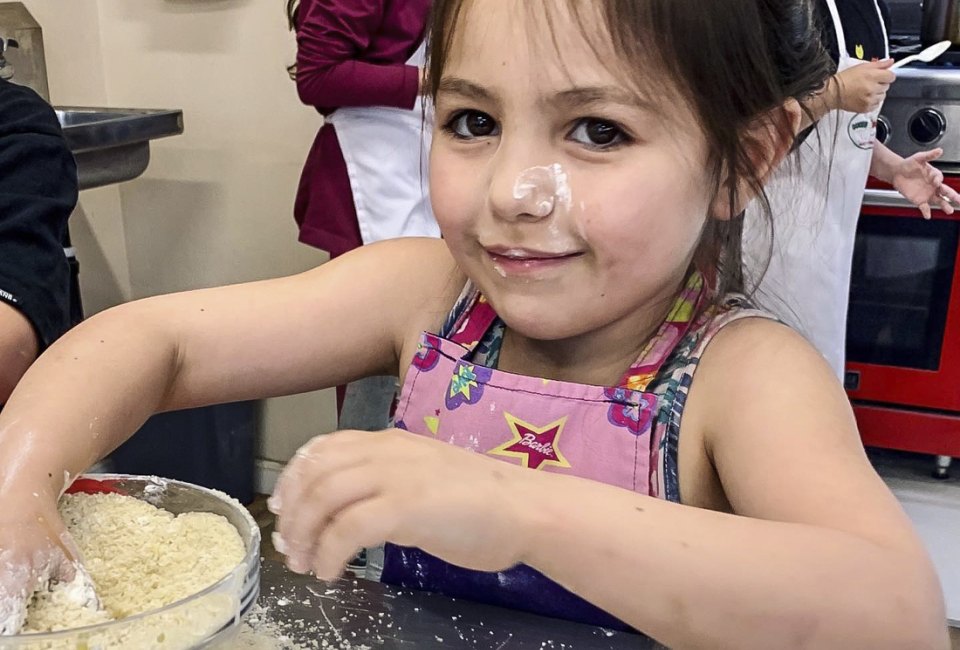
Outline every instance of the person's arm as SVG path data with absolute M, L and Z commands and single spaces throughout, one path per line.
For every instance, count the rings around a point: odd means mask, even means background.
M 734 324 L 720 332 L 704 354 L 686 403 L 681 435 L 681 480 L 686 460 L 705 454 L 735 514 L 676 504 L 588 480 L 527 469 L 406 432 L 346 432 L 318 438 L 302 449 L 288 466 L 269 505 L 279 513 L 279 544 L 295 571 L 313 569 L 319 578 L 335 578 L 358 547 L 388 542 L 417 547 L 460 566 L 483 571 L 503 570 L 522 562 L 671 648 L 947 649 L 944 603 L 935 573 L 905 514 L 867 462 L 846 397 L 825 361 L 797 334 L 773 322 L 754 320 Z
M 409 238 L 361 248 L 304 274 L 285 278 L 155 297 L 115 307 L 90 318 L 66 334 L 36 361 L 20 382 L 0 416 L 0 496 L 7 485 L 15 483 L 57 494 L 64 484 L 64 470 L 75 476 L 129 437 L 153 412 L 297 393 L 342 384 L 363 376 L 397 372 L 397 332 L 417 320 L 427 298 L 418 298 L 421 288 L 427 297 L 440 294 L 458 276 L 442 241 Z
M 384 0 L 311 0 L 302 3 L 297 31 L 298 46 L 296 72 L 296 80 L 299 97 L 304 104 L 327 109 L 352 106 L 384 106 L 409 109 L 414 106 L 421 89 L 421 69 L 403 64 L 376 64 L 359 60 L 384 17 Z
M 878 141 L 874 143 L 873 154 L 871 160 L 870 175 L 878 179 L 891 184 L 898 169 L 901 166 L 905 159 L 891 150 L 882 143 Z M 936 150 L 932 150 L 930 154 L 935 155 Z
M 925 152 L 918 153 L 905 159 L 879 142 L 875 142 L 871 162 L 870 175 L 891 185 L 916 206 L 926 219 L 930 219 L 932 207 L 938 207 L 949 215 L 954 213 L 954 205 L 960 205 L 960 193 L 945 183 L 943 173 L 931 164 L 943 154 L 943 150 L 939 148 Z
M 936 574 L 906 515 L 867 461 L 847 399 L 827 365 L 799 335 L 771 322 L 745 321 L 723 330 L 705 353 L 688 399 L 681 438 L 696 428 L 705 432 L 704 444 L 735 515 L 684 507 L 596 486 L 583 491 L 564 480 L 543 488 L 540 503 L 557 504 L 537 522 L 525 560 L 585 597 L 673 647 L 947 648 L 944 604 Z M 563 491 L 553 499 L 544 498 L 558 488 Z M 560 508 L 566 495 L 572 508 Z M 563 546 L 546 542 L 564 538 Z
M 820 90 L 801 103 L 803 110 L 798 130 L 801 132 L 819 121 L 830 112 L 839 108 L 839 87 L 836 76 L 831 76 Z
M 74 160 L 65 142 L 53 109 L 31 90 L 0 80 L 0 406 L 6 401 L 15 385 L 37 354 L 65 331 L 69 324 L 69 269 L 62 245 L 63 232 L 77 199 L 77 174 Z
M 17 571 L 0 571 L 0 634 L 16 629 L 32 591 L 49 576 L 71 579 L 73 571 L 62 550 L 72 545 L 56 510 L 58 496 L 71 479 L 125 440 L 155 411 L 301 392 L 340 384 L 368 374 L 395 374 L 401 334 L 411 328 L 433 329 L 443 317 L 437 304 L 452 304 L 462 280 L 442 240 L 405 239 L 365 246 L 312 271 L 294 277 L 158 297 L 119 306 L 88 319 L 51 346 L 23 376 L 0 415 L 0 545 L 6 563 Z
M 886 60 L 859 64 L 846 69 L 829 78 L 823 88 L 803 103 L 805 110 L 799 128 L 801 132 L 835 110 L 843 110 L 855 113 L 870 113 L 881 105 L 889 87 L 896 77 L 890 69 L 894 62 L 891 58 Z

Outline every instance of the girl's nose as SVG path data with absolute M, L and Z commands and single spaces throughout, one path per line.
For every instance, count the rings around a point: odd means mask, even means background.
M 514 173 L 508 172 L 498 175 L 491 187 L 490 201 L 495 215 L 503 219 L 537 221 L 551 216 L 560 208 L 568 205 L 570 201 L 569 184 L 565 173 L 559 163 L 548 166 L 533 166 Z

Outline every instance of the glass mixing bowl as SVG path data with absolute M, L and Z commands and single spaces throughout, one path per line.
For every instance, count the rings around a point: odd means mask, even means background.
M 191 650 L 195 648 L 226 648 L 239 630 L 242 620 L 255 603 L 259 594 L 260 550 L 260 530 L 248 511 L 237 501 L 224 494 L 188 483 L 154 477 L 113 474 L 89 474 L 76 480 L 69 492 L 117 492 L 141 499 L 172 513 L 207 512 L 222 515 L 237 529 L 246 549 L 244 560 L 226 576 L 203 591 L 161 608 L 113 622 L 59 632 L 0 637 L 0 650 L 112 650 L 116 648 L 143 650 Z

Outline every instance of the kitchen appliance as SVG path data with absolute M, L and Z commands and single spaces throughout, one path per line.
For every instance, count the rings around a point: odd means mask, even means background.
M 960 47 L 960 0 L 923 0 L 921 39 L 924 44 L 932 44 L 942 40 L 949 40 Z
M 845 381 L 865 445 L 939 455 L 938 473 L 945 477 L 950 457 L 960 457 L 960 248 L 960 213 L 948 216 L 937 209 L 929 222 L 897 192 L 871 179 L 864 197 L 853 260 L 847 340 L 847 369 Z M 911 65 L 899 70 L 877 122 L 877 138 L 903 157 L 942 146 L 945 155 L 935 164 L 945 173 L 945 182 L 960 192 L 960 52 L 952 50 L 932 64 Z M 895 58 L 918 52 L 920 47 L 919 37 L 895 37 Z

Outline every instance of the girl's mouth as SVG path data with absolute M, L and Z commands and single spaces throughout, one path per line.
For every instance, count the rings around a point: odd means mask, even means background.
M 484 249 L 493 264 L 495 270 L 503 277 L 518 276 L 528 277 L 541 275 L 560 268 L 584 254 L 580 251 L 573 250 L 561 251 L 547 251 L 519 248 L 490 247 Z

